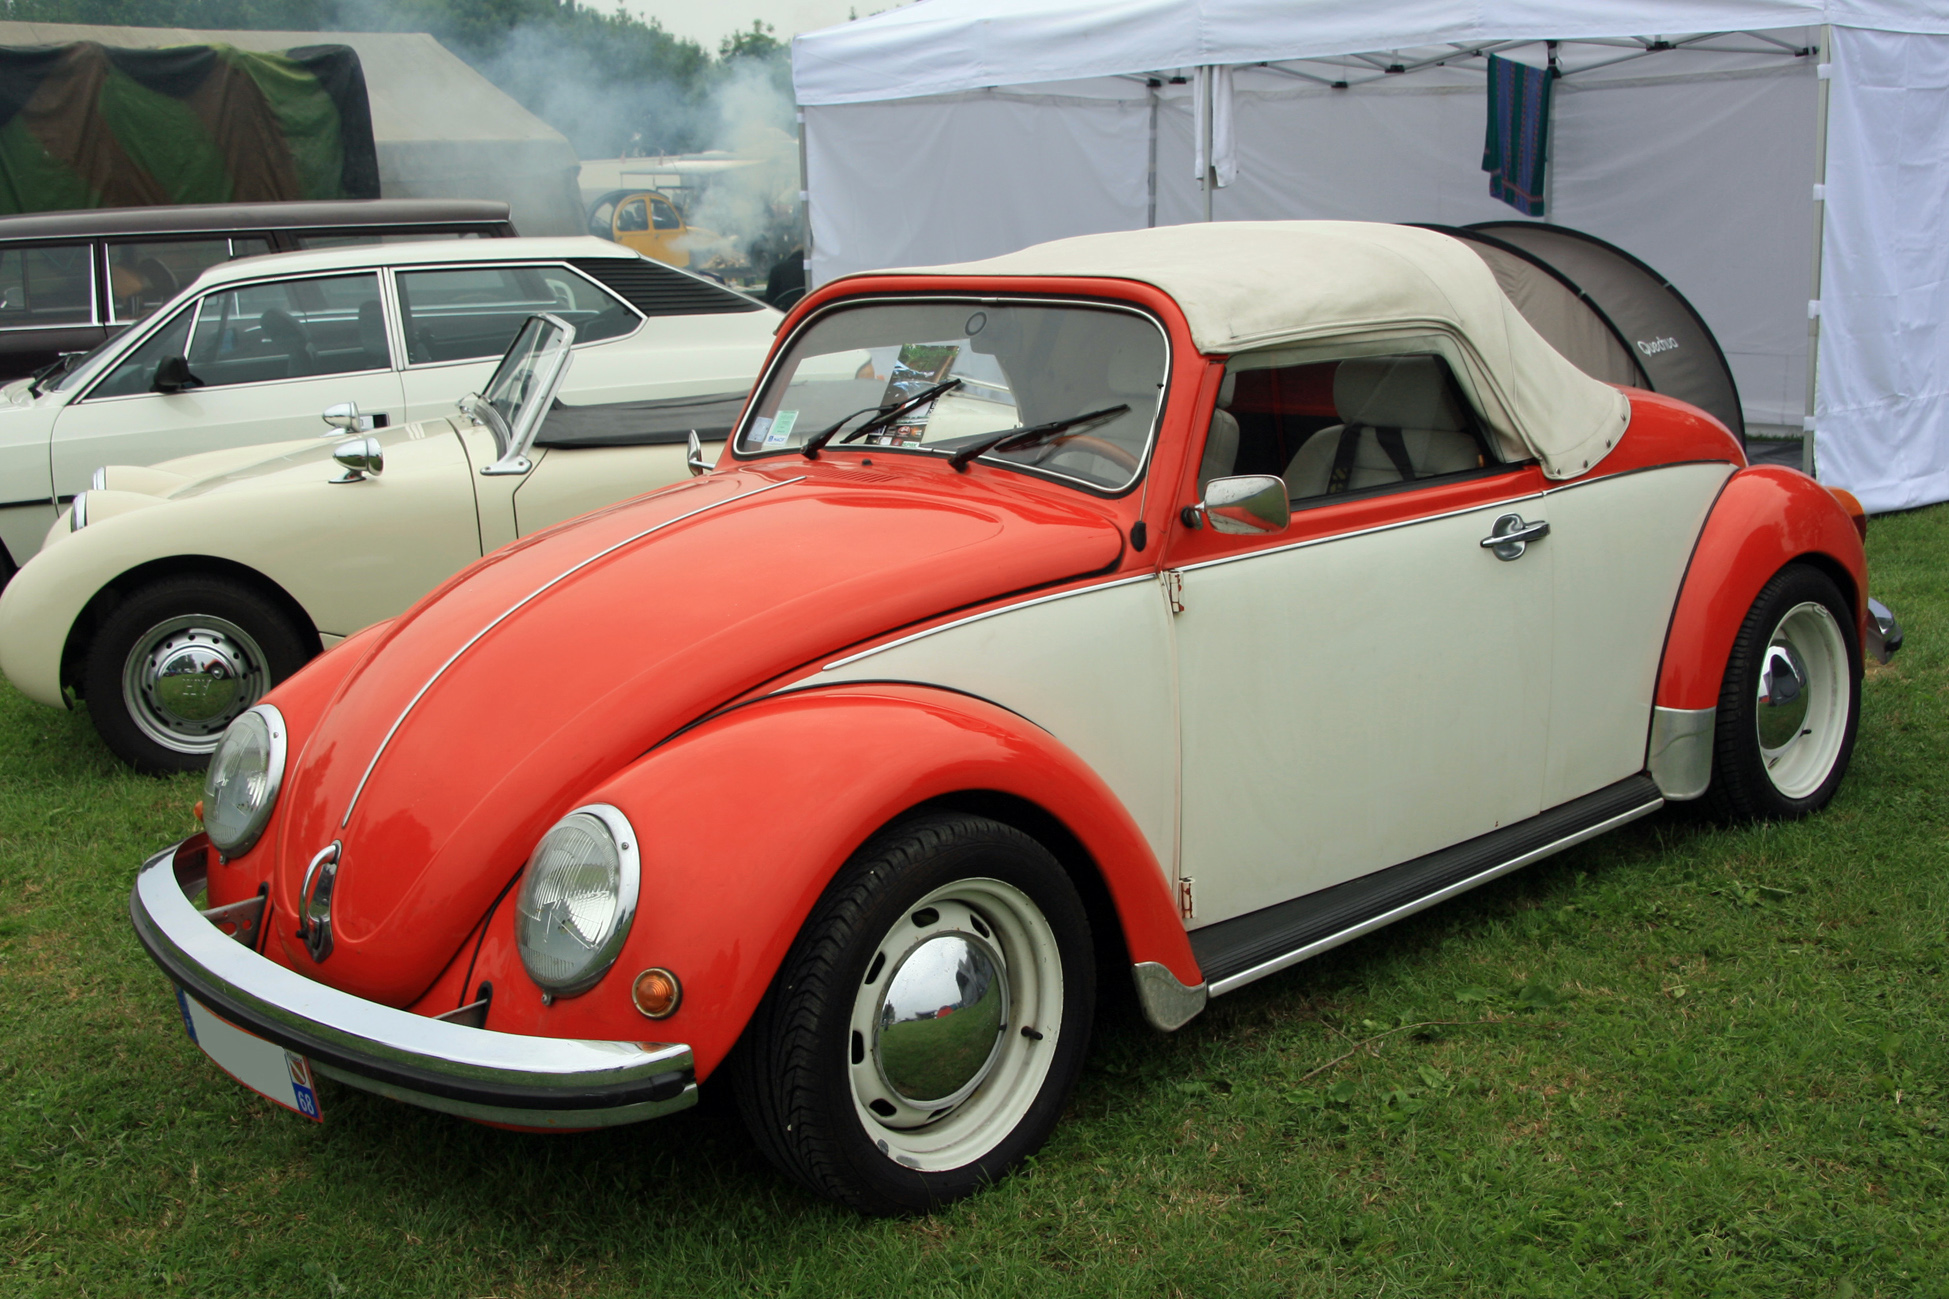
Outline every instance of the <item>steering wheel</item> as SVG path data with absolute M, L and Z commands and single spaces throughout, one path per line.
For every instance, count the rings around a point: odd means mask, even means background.
M 1033 463 L 1041 468 L 1068 451 L 1081 451 L 1108 460 L 1128 473 L 1134 473 L 1139 467 L 1139 461 L 1135 454 L 1115 443 L 1097 436 L 1085 433 L 1076 433 L 1052 439 L 1049 453 Z

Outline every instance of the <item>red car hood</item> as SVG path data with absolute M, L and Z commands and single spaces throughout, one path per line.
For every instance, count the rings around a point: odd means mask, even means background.
M 345 680 L 288 771 L 276 887 L 277 906 L 292 915 L 304 866 L 335 839 L 343 844 L 332 906 L 334 949 L 316 974 L 336 987 L 398 1007 L 412 1003 L 439 973 L 547 828 L 601 780 L 709 709 L 804 663 L 910 623 L 1009 593 L 1109 568 L 1122 554 L 1122 530 L 1098 503 L 1062 489 L 996 491 L 981 480 L 925 466 L 886 472 L 822 463 L 796 473 L 770 469 L 716 473 L 573 521 L 500 551 L 435 591 L 387 630 Z M 295 969 L 315 968 L 285 925 L 280 935 Z

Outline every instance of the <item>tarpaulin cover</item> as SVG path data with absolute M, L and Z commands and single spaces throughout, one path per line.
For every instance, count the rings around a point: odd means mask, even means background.
M 308 46 L 278 53 L 246 52 L 223 44 L 130 50 L 80 42 L 39 47 L 0 47 L 0 213 L 164 204 L 379 197 L 378 169 L 364 76 L 356 53 L 343 45 Z

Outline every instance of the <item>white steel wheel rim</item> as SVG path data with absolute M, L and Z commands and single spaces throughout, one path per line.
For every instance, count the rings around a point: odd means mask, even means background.
M 1060 948 L 1051 925 L 1028 895 L 997 879 L 973 878 L 946 884 L 913 903 L 880 941 L 856 988 L 845 1051 L 853 1108 L 868 1137 L 891 1161 L 923 1172 L 962 1168 L 994 1150 L 1019 1126 L 1040 1093 L 1059 1045 L 1065 1003 Z M 988 1057 L 972 1077 L 946 1096 L 915 1102 L 890 1083 L 879 1032 L 889 989 L 909 957 L 941 939 L 963 940 L 998 959 L 1003 1002 L 999 1031 Z
M 144 736 L 168 750 L 185 754 L 212 754 L 230 722 L 250 708 L 269 688 L 269 670 L 265 652 L 248 632 L 229 620 L 202 613 L 164 619 L 139 636 L 125 659 L 122 684 L 123 706 Z M 206 707 L 186 707 L 183 683 L 196 677 L 199 664 L 205 681 Z
M 1843 631 L 1825 604 L 1809 601 L 1789 609 L 1774 629 L 1762 658 L 1760 680 L 1754 684 L 1756 703 L 1755 738 L 1768 779 L 1783 797 L 1799 800 L 1812 796 L 1829 777 L 1840 752 L 1849 718 L 1848 657 Z M 1800 697 L 1783 704 L 1770 698 L 1768 667 L 1780 652 L 1800 675 Z M 1769 713 L 1785 708 L 1800 719 L 1789 734 L 1769 733 Z

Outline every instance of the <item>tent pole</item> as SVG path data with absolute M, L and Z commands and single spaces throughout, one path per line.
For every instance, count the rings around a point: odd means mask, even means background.
M 799 198 L 801 213 L 803 259 L 802 264 L 804 282 L 808 292 L 812 286 L 812 227 L 810 219 L 809 184 L 807 161 L 807 130 L 805 110 L 801 107 L 796 112 L 798 131 L 798 155 L 800 174 Z
M 1802 470 L 1812 477 L 1816 470 L 1816 421 L 1820 335 L 1820 304 L 1823 276 L 1824 198 L 1832 59 L 1832 26 L 1823 25 L 1816 72 L 1816 114 L 1813 198 L 1813 239 L 1811 289 L 1808 326 L 1807 365 L 1803 427 Z
M 1215 69 L 1215 65 L 1205 68 L 1205 74 L 1201 79 L 1201 91 L 1203 107 L 1203 154 L 1205 169 L 1201 179 L 1201 186 L 1204 192 L 1204 222 L 1211 222 L 1213 218 L 1213 191 L 1215 183 L 1215 160 L 1213 156 L 1215 97 L 1214 91 Z
M 1154 228 L 1156 224 L 1157 198 L 1157 159 L 1159 94 L 1160 80 L 1154 76 L 1147 79 L 1149 105 L 1147 195 L 1147 228 Z

